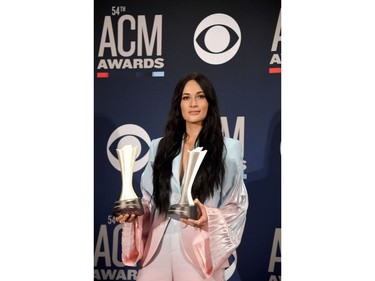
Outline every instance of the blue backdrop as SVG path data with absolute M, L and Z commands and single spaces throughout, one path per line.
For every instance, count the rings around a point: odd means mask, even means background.
M 126 143 L 136 144 L 141 148 L 136 163 L 133 184 L 139 196 L 139 179 L 147 160 L 150 139 L 162 136 L 174 87 L 179 78 L 188 72 L 197 71 L 204 73 L 213 83 L 218 95 L 224 134 L 242 141 L 244 156 L 244 176 L 250 202 L 243 240 L 231 262 L 233 266 L 226 272 L 230 281 L 249 280 L 281 280 L 281 181 L 280 150 L 281 128 L 281 4 L 279 0 L 215 1 L 135 1 L 95 0 L 94 5 L 94 201 L 94 280 L 136 280 L 137 269 L 123 266 L 120 257 L 120 228 L 110 215 L 114 202 L 120 198 L 121 180 L 115 149 Z

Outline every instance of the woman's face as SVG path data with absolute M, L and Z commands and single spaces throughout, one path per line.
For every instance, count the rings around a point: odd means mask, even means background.
M 198 83 L 194 80 L 188 81 L 183 90 L 181 97 L 181 101 L 180 105 L 183 118 L 186 122 L 196 124 L 202 124 L 204 119 L 206 118 L 209 104 L 202 89 Z

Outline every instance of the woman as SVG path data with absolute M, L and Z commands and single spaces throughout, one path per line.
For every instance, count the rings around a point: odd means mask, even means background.
M 125 265 L 134 266 L 140 260 L 140 268 L 138 272 L 137 280 L 175 280 L 179 281 L 206 280 L 224 280 L 224 269 L 229 266 L 228 259 L 240 243 L 245 225 L 248 202 L 247 192 L 242 178 L 243 172 L 241 147 L 239 141 L 223 137 L 215 90 L 210 81 L 201 73 L 191 73 L 182 78 L 176 85 L 164 137 L 153 140 L 151 144 L 149 161 L 141 177 L 142 201 L 145 213 L 141 216 L 126 214 L 118 216 L 116 220 L 123 224 L 122 239 L 122 259 Z M 203 147 L 207 152 L 196 176 L 192 189 L 192 195 L 199 210 L 198 220 L 181 218 L 180 221 L 169 218 L 167 214 L 170 206 L 179 202 L 188 152 L 198 146 Z

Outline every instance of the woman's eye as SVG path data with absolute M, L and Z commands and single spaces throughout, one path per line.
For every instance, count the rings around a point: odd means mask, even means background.
M 182 96 L 182 100 L 186 100 L 184 101 L 189 100 L 189 97 L 188 96 L 184 96 L 183 98 Z

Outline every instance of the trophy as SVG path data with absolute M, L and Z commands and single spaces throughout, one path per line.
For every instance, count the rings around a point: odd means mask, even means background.
M 168 212 L 168 216 L 174 219 L 179 220 L 181 218 L 185 218 L 198 219 L 198 207 L 194 203 L 191 193 L 192 187 L 195 177 L 202 162 L 207 152 L 207 150 L 202 151 L 202 147 L 198 147 L 193 150 L 188 152 L 187 161 L 187 165 L 185 168 L 185 179 L 183 183 L 181 198 L 177 204 L 171 205 Z
M 122 189 L 120 197 L 118 201 L 115 201 L 112 211 L 112 215 L 115 216 L 126 213 L 138 215 L 142 215 L 144 212 L 142 204 L 141 199 L 137 197 L 132 185 L 132 180 L 135 160 L 138 149 L 138 146 L 126 145 L 120 149 L 116 149 L 116 150 L 120 164 L 122 183 Z

